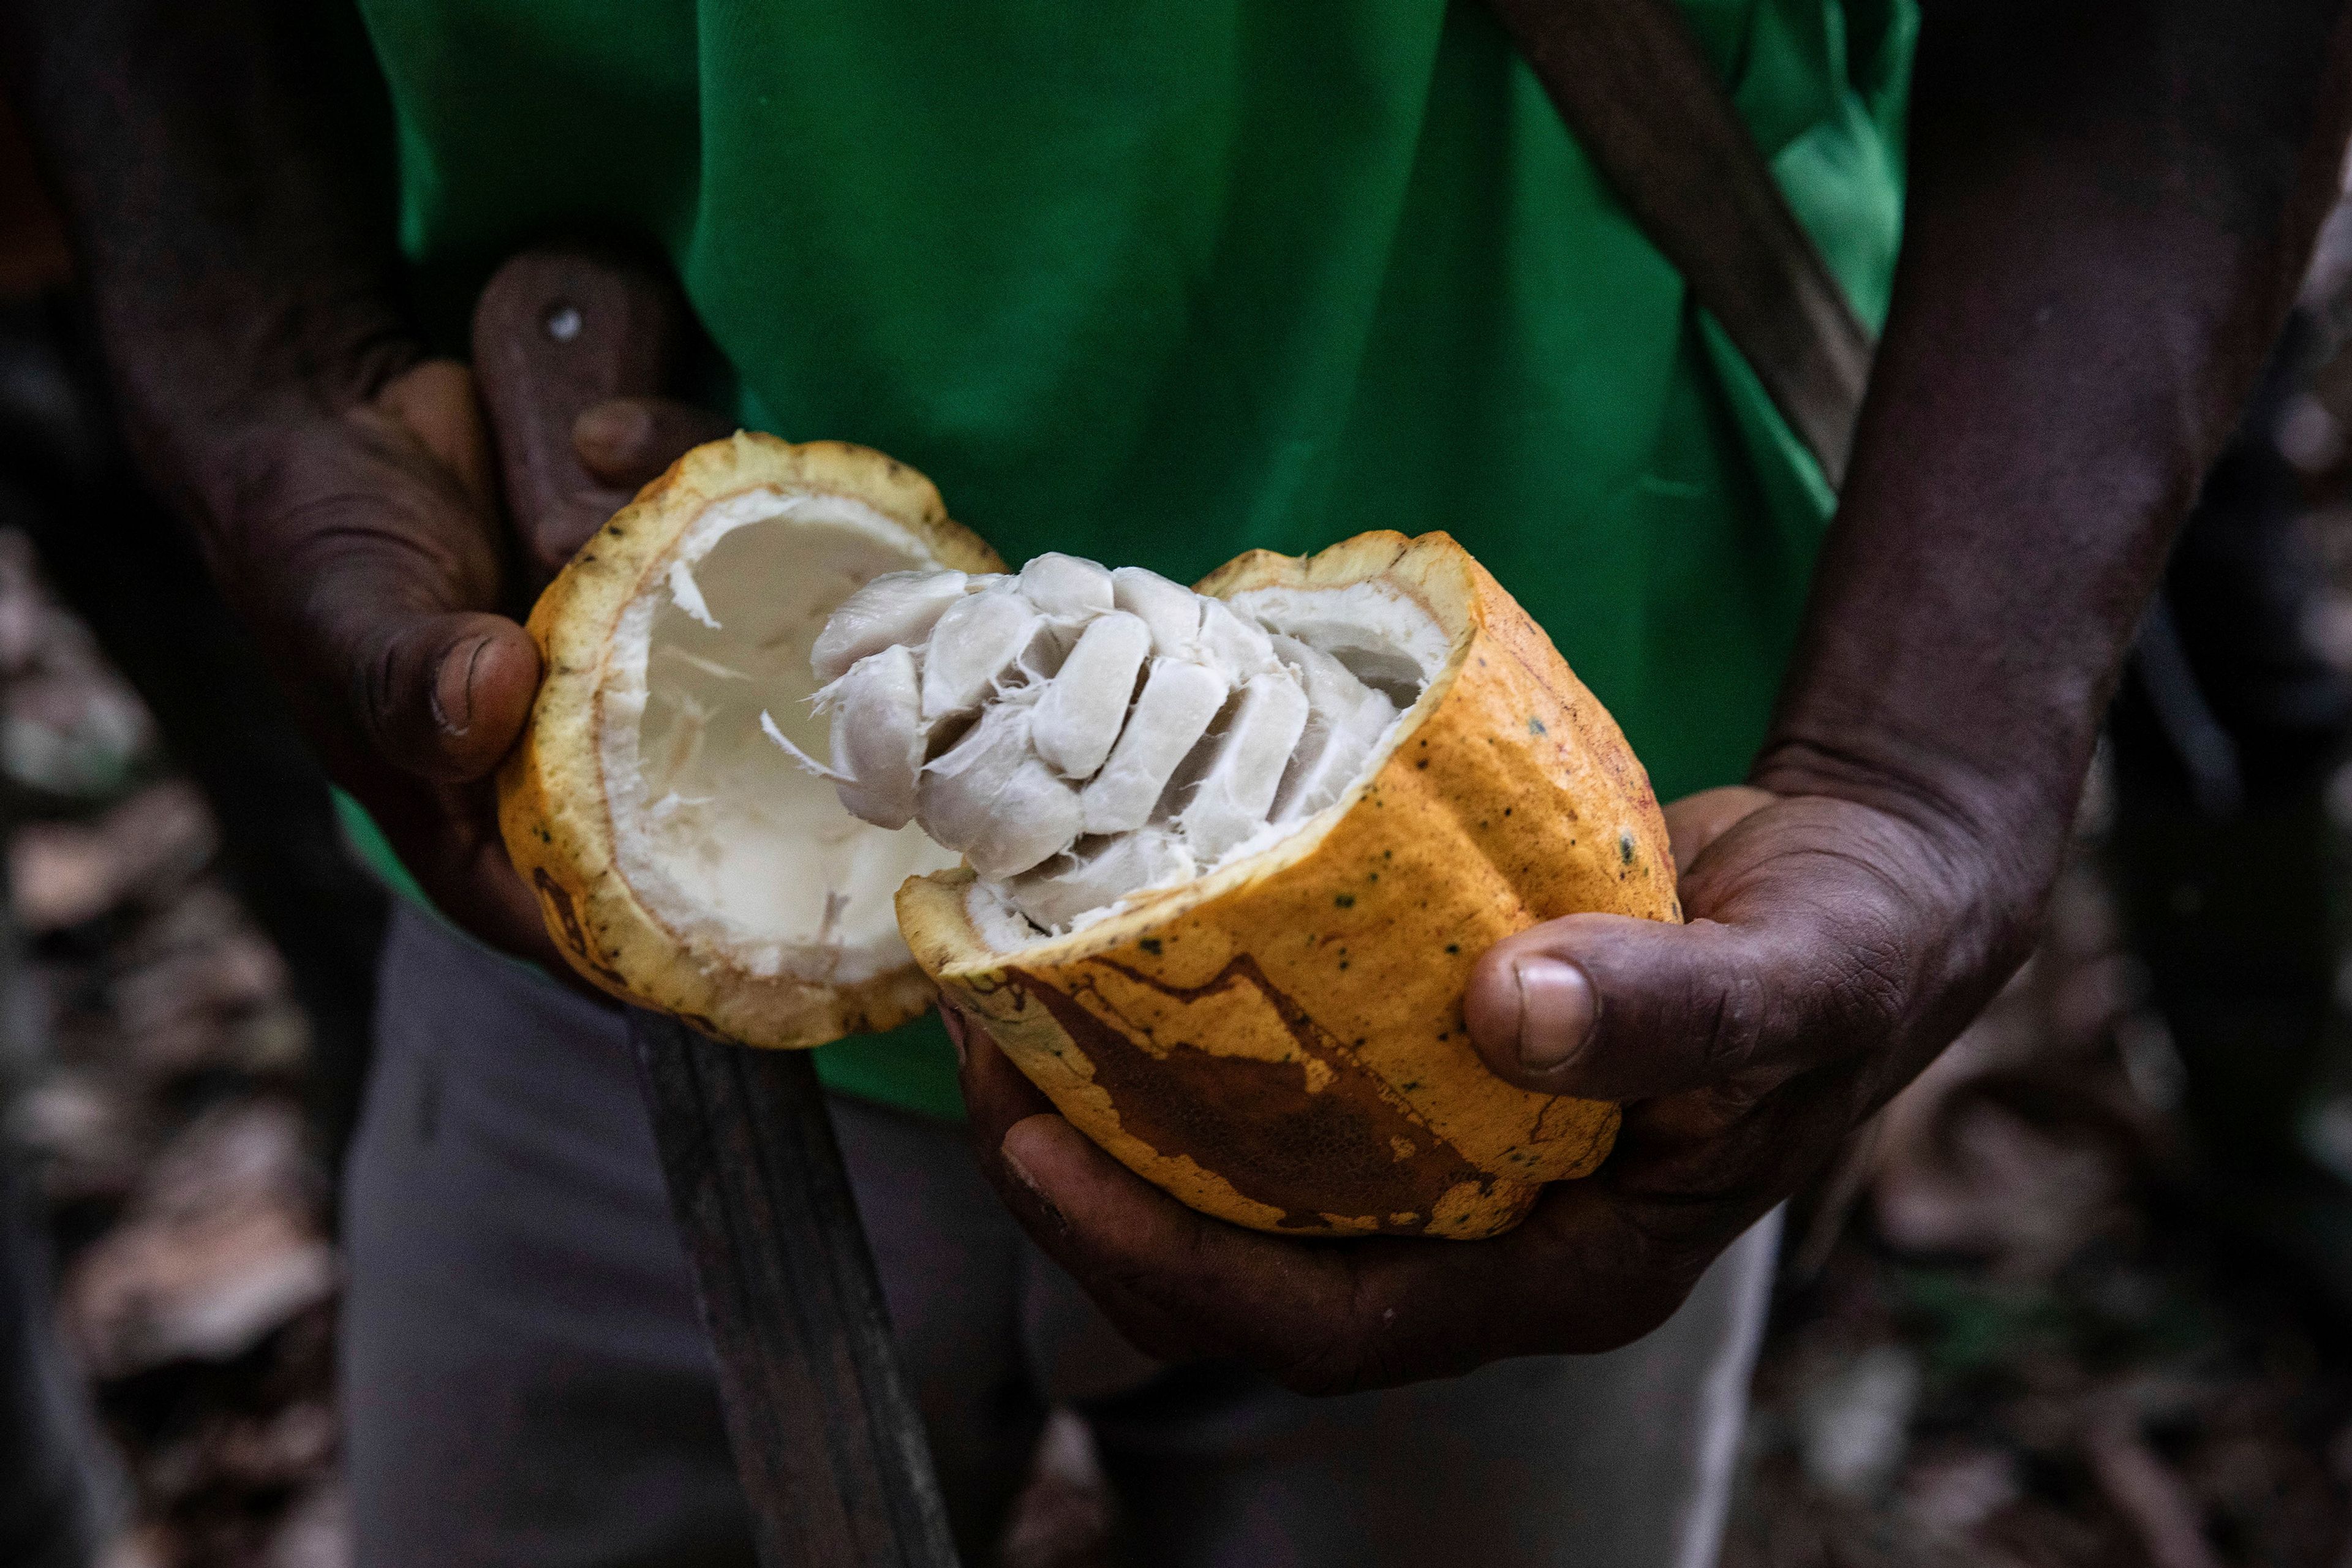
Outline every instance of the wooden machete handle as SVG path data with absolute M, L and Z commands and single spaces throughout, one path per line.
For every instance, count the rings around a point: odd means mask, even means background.
M 505 498 L 520 548 L 527 595 L 534 596 L 616 508 L 614 496 L 597 487 L 576 458 L 573 426 L 584 409 L 614 396 L 657 395 L 670 386 L 688 336 L 688 311 L 669 278 L 631 258 L 586 247 L 547 247 L 522 252 L 500 268 L 479 298 L 471 325 L 474 365 L 493 434 Z

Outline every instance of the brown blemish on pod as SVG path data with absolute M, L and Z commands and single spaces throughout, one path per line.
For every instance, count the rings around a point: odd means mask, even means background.
M 1361 1205 L 1366 1228 L 1398 1234 L 1422 1234 L 1439 1198 L 1465 1184 L 1490 1194 L 1497 1182 L 1434 1136 L 1423 1118 L 1268 979 L 1253 958 L 1239 954 L 1201 986 L 1178 986 L 1116 962 L 1097 958 L 1079 970 L 1098 966 L 1181 1005 L 1245 989 L 1270 1007 L 1288 1034 L 1297 1054 L 1286 1062 L 1223 1055 L 1188 1040 L 1158 1038 L 1149 1027 L 1097 1015 L 1115 1010 L 1098 990 L 1080 981 L 1076 996 L 1017 968 L 1006 971 L 1007 986 L 1045 1008 L 1092 1068 L 1092 1081 L 1119 1107 L 1121 1129 L 1163 1157 L 1186 1157 L 1225 1178 L 1243 1196 L 1282 1212 L 1282 1228 L 1325 1230 L 1330 1226 L 1318 1202 L 1341 1190 Z

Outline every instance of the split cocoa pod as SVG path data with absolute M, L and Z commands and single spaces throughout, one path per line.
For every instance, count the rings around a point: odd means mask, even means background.
M 1619 1119 L 1613 1105 L 1522 1091 L 1487 1072 L 1464 1031 L 1460 999 L 1476 956 L 1503 936 L 1571 911 L 1679 920 L 1667 834 L 1644 773 L 1614 723 L 1508 594 L 1449 536 L 1369 532 L 1303 559 L 1252 551 L 1189 589 L 1150 573 L 1046 554 L 1010 574 L 913 470 L 865 448 L 742 435 L 693 451 L 612 520 L 548 590 L 530 620 L 548 671 L 527 735 L 499 777 L 504 837 L 569 961 L 598 986 L 746 1045 L 795 1047 L 898 1024 L 945 992 L 1067 1118 L 1129 1168 L 1204 1213 L 1281 1234 L 1490 1237 L 1517 1223 L 1544 1183 L 1586 1175 L 1607 1155 Z

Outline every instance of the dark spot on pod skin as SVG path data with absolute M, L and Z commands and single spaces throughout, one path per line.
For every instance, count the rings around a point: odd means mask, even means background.
M 1540 736 L 1548 734 L 1548 728 L 1538 717 L 1530 716 L 1528 721 L 1528 729 L 1531 734 Z
M 1635 856 L 1635 841 L 1630 831 L 1621 829 L 1618 841 L 1621 859 L 1625 865 L 1631 865 Z
M 1337 907 L 1343 909 L 1352 908 L 1356 900 L 1354 895 L 1343 893 L 1335 896 L 1334 901 Z
M 1163 942 L 1158 938 L 1141 938 L 1138 944 L 1145 952 L 1157 956 L 1162 952 Z
M 1106 960 L 1095 963 L 1182 1003 L 1233 990 L 1258 991 L 1290 1035 L 1296 1054 L 1286 1062 L 1202 1055 L 1177 1041 L 1158 1057 L 1060 989 L 1015 969 L 1007 980 L 1045 1008 L 1093 1068 L 1093 1082 L 1109 1093 L 1124 1131 L 1163 1156 L 1188 1156 L 1248 1197 L 1279 1211 L 1285 1227 L 1321 1230 L 1325 1212 L 1381 1216 L 1380 1229 L 1408 1233 L 1423 1230 L 1436 1198 L 1464 1181 L 1491 1192 L 1495 1180 L 1431 1133 L 1421 1118 L 1269 980 L 1251 959 L 1241 955 L 1201 987 L 1176 987 Z M 1332 1070 L 1320 1089 L 1310 1090 L 1299 1058 L 1319 1061 Z
M 533 873 L 533 885 L 557 920 L 564 941 L 574 953 L 585 960 L 590 956 L 584 933 L 581 926 L 573 902 L 568 891 L 554 880 L 544 868 L 536 868 Z
M 1445 946 L 1444 951 L 1448 955 L 1458 955 L 1461 950 L 1459 943 L 1450 943 Z
M 590 948 L 571 896 L 542 867 L 533 869 L 533 884 L 547 910 L 553 914 L 561 929 L 562 939 L 580 961 L 616 986 L 625 990 L 626 984 L 618 971 L 596 959 Z

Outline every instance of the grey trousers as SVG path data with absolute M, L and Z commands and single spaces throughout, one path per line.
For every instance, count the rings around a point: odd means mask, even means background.
M 402 913 L 384 955 L 377 1052 L 347 1193 L 350 1279 L 341 1374 L 361 1564 L 524 1565 L 750 1563 L 749 1529 L 725 1445 L 712 1369 L 616 1015 Z M 835 1097 L 833 1110 L 913 1387 L 920 1401 L 967 1563 L 982 1568 L 1050 1404 L 1074 1404 L 1094 1428 L 1123 1521 L 1126 1561 L 1200 1568 L 1577 1565 L 1580 1568 L 1702 1568 L 1715 1558 L 1777 1237 L 1768 1221 L 1723 1257 L 1675 1320 L 1642 1342 L 1606 1356 L 1509 1361 L 1452 1382 L 1320 1400 L 1297 1396 L 1237 1365 L 1160 1365 L 1128 1346 L 1072 1281 L 1027 1241 L 979 1177 L 957 1129 Z

